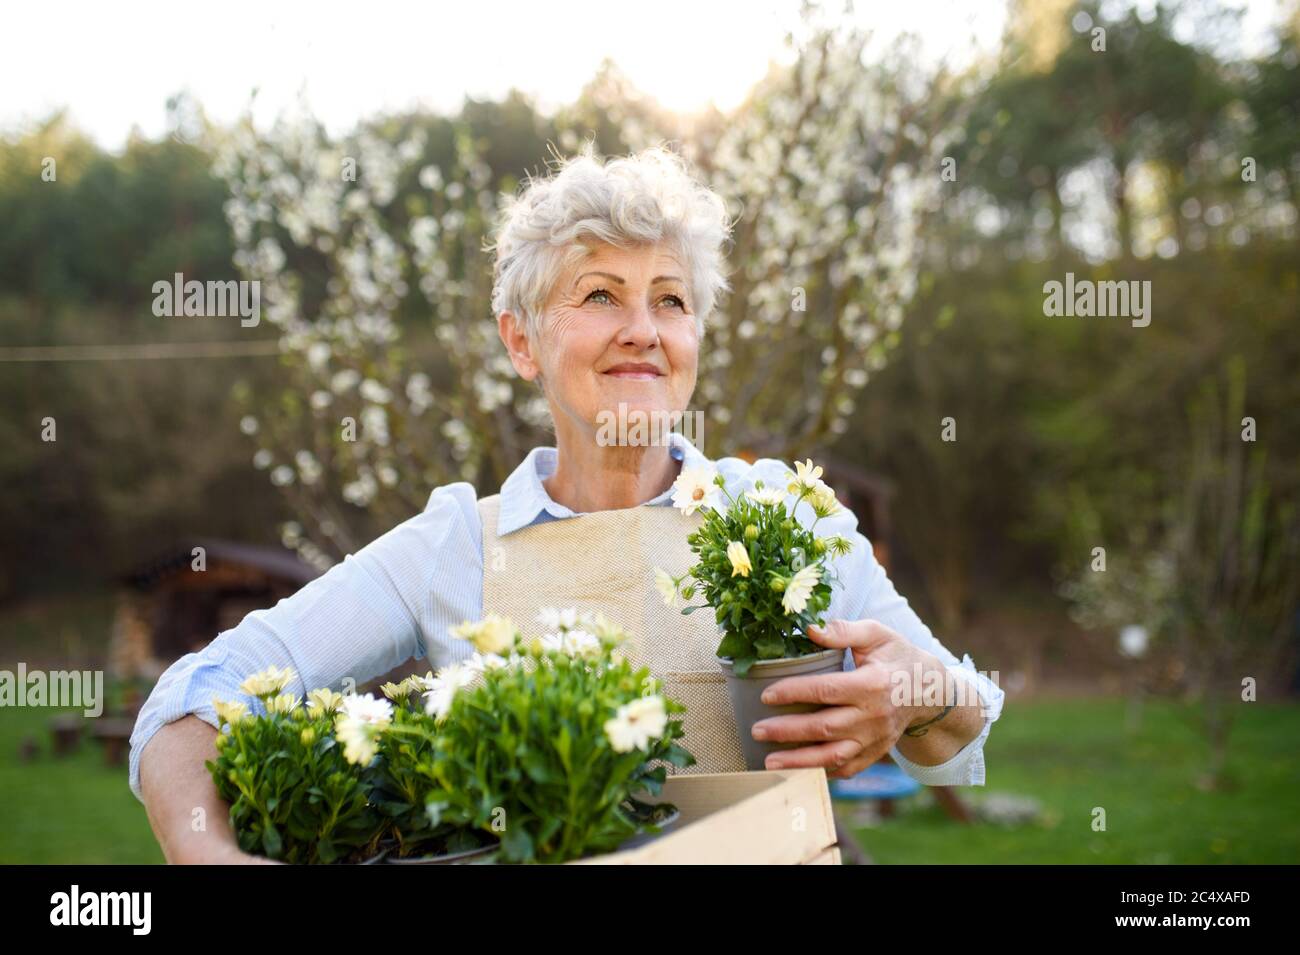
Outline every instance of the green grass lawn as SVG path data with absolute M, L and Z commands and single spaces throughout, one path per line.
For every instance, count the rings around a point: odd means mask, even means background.
M 0 715 L 0 864 L 25 863 L 160 863 L 164 859 L 154 839 L 142 806 L 128 788 L 126 769 L 106 767 L 101 748 L 86 736 L 78 754 L 56 760 L 52 755 L 48 721 L 58 710 L 33 708 L 5 708 Z M 20 763 L 18 756 L 22 739 L 35 738 L 41 751 L 33 762 Z
M 1236 791 L 1206 794 L 1194 786 L 1204 759 L 1204 747 L 1187 720 L 1187 711 L 1168 703 L 1148 703 L 1140 731 L 1126 735 L 1123 701 L 1090 699 L 1009 704 L 986 744 L 988 786 L 959 790 L 974 802 L 991 793 L 1032 797 L 1043 807 L 1039 820 L 1009 827 L 983 823 L 963 828 L 916 796 L 901 804 L 898 817 L 857 832 L 877 863 L 989 862 L 1004 863 L 1296 863 L 1300 857 L 1300 705 L 1244 704 L 1234 732 L 1229 767 L 1238 784 Z M 80 754 L 61 761 L 50 756 L 47 724 L 53 710 L 5 709 L 0 718 L 0 863 L 133 863 L 162 861 L 142 808 L 127 787 L 125 770 L 105 767 L 100 750 L 87 739 Z M 36 738 L 41 751 L 35 762 L 20 764 L 16 754 L 25 736 Z M 1092 831 L 1092 810 L 1099 806 L 1106 810 L 1106 832 Z
M 1237 786 L 1233 791 L 1205 793 L 1195 783 L 1205 762 L 1206 748 L 1190 722 L 1193 710 L 1170 703 L 1147 703 L 1137 732 L 1126 733 L 1123 700 L 1080 699 L 1008 704 L 986 743 L 986 786 L 958 789 L 973 802 L 990 793 L 1021 795 L 1037 800 L 1043 809 L 1037 821 L 1011 826 L 954 824 L 923 796 L 903 801 L 895 818 L 856 832 L 876 863 L 1104 863 L 1113 864 L 1300 863 L 1300 705 L 1242 703 L 1231 739 L 1228 773 Z M 1106 831 L 1092 830 L 1094 806 L 1105 809 Z M 852 803 L 838 803 L 839 810 L 851 810 Z

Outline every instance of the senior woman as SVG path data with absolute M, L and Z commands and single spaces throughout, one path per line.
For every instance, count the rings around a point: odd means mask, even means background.
M 687 410 L 695 385 L 704 323 L 727 284 L 721 268 L 729 227 L 724 204 L 667 151 L 655 149 L 606 163 L 584 153 L 528 186 L 505 211 L 498 227 L 493 302 L 501 339 L 518 374 L 540 385 L 554 420 L 555 446 L 534 448 L 494 495 L 479 498 L 467 482 L 434 488 L 424 509 L 270 610 L 254 612 L 198 653 L 182 657 L 164 674 L 141 712 L 131 742 L 130 778 L 169 861 L 253 861 L 238 851 L 204 761 L 212 757 L 217 724 L 211 700 L 236 697 L 242 679 L 274 663 L 298 674 L 292 692 L 362 683 L 418 656 L 435 669 L 470 656 L 473 647 L 448 632 L 452 625 L 496 611 L 531 631 L 540 606 L 598 609 L 640 638 L 631 653 L 664 679 L 668 692 L 687 703 L 685 743 L 700 761 L 687 771 L 743 771 L 739 740 L 715 655 L 718 635 L 709 614 L 682 615 L 663 606 L 653 587 L 655 566 L 684 568 L 693 562 L 685 538 L 700 519 L 672 507 L 673 484 L 684 468 L 715 467 L 735 495 L 761 481 L 778 487 L 789 468 L 777 460 L 708 459 L 681 433 L 636 445 L 609 443 L 603 424 L 611 413 L 665 417 Z M 822 766 L 833 776 L 850 776 L 888 753 L 915 779 L 937 785 L 983 784 L 982 744 L 1002 705 L 1002 691 L 936 640 L 891 584 L 847 508 L 825 529 L 854 539 L 854 550 L 836 560 L 840 582 L 824 628 L 808 634 L 816 643 L 845 650 L 845 672 L 789 678 L 774 686 L 775 703 L 809 701 L 829 705 L 814 714 L 773 717 L 754 726 L 755 736 L 802 744 L 768 756 L 767 768 Z M 895 675 L 941 681 L 946 700 L 896 695 Z M 207 824 L 194 831 L 197 808 L 205 809 Z M 930 728 L 921 736 L 903 732 L 922 723 Z

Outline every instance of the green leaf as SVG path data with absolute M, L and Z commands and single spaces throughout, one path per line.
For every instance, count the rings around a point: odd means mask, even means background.
M 717 651 L 718 657 L 735 658 L 743 654 L 747 648 L 747 643 L 739 633 L 728 631 L 724 635 Z
M 768 632 L 762 635 L 753 642 L 759 659 L 777 659 L 785 655 L 785 644 L 780 635 Z
M 322 863 L 329 864 L 335 861 L 339 856 L 339 851 L 332 841 L 328 840 L 321 840 L 317 846 L 317 853 L 319 858 Z
M 506 830 L 501 841 L 503 852 L 506 859 L 516 862 L 529 862 L 534 859 L 535 853 L 533 840 L 523 826 L 517 824 L 513 825 L 507 824 Z
M 283 843 L 279 832 L 274 824 L 267 823 L 262 833 L 262 846 L 267 857 L 275 859 L 279 859 L 283 851 Z
M 448 836 L 446 842 L 446 849 L 449 854 L 457 852 L 468 851 L 479 847 L 482 843 L 472 831 L 464 829 L 457 829 Z

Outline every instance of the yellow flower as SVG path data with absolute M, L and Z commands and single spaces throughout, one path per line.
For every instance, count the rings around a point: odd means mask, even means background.
M 603 642 L 611 645 L 621 643 L 626 639 L 627 635 L 620 626 L 606 618 L 601 613 L 595 613 L 590 620 L 591 631 Z
M 308 693 L 307 699 L 308 705 L 308 713 L 311 717 L 316 718 L 325 714 L 335 712 L 343 699 L 343 695 L 327 688 L 319 688 Z
M 248 707 L 242 702 L 229 702 L 214 698 L 212 702 L 215 709 L 217 718 L 220 724 L 236 724 L 248 715 Z
M 399 686 L 404 686 L 408 695 L 411 693 L 419 693 L 424 691 L 424 678 L 415 675 L 411 675 L 404 679 Z
M 812 492 L 807 499 L 818 518 L 825 518 L 838 512 L 841 508 L 834 491 L 823 482 L 818 481 Z
M 665 571 L 656 567 L 654 571 L 656 588 L 662 597 L 666 606 L 675 608 L 679 595 L 677 581 Z
M 794 613 L 800 613 L 805 609 L 808 599 L 820 578 L 820 567 L 816 564 L 809 564 L 797 571 L 787 584 L 782 599 L 782 605 L 787 614 Z
M 733 567 L 732 577 L 739 575 L 743 577 L 748 577 L 752 569 L 751 561 L 747 550 L 742 542 L 730 541 L 727 548 L 727 555 Z
M 292 694 L 282 694 L 267 699 L 265 703 L 268 713 L 273 714 L 281 714 L 290 715 L 297 708 L 300 702 L 300 698 Z
M 510 619 L 501 617 L 494 613 L 490 613 L 480 621 L 476 622 L 465 621 L 459 626 L 451 628 L 451 635 L 470 641 L 479 652 L 486 654 L 504 655 L 514 647 L 516 638 L 516 627 Z
M 294 671 L 290 668 L 280 669 L 274 666 L 270 666 L 265 670 L 248 677 L 240 686 L 240 690 L 249 695 L 260 698 L 269 696 L 279 693 L 284 690 L 295 677 Z
M 410 695 L 410 687 L 405 679 L 399 684 L 388 682 L 381 686 L 381 691 L 391 700 L 398 702 L 405 700 Z
M 823 472 L 821 466 L 814 466 L 812 461 L 809 459 L 804 462 L 796 462 L 796 472 L 786 475 L 789 482 L 788 489 L 790 493 L 799 493 L 804 490 L 810 490 L 816 487 Z

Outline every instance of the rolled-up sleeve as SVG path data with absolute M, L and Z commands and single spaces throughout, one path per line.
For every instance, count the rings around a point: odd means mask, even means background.
M 145 746 L 161 727 L 191 713 L 217 728 L 213 698 L 248 701 L 238 688 L 247 676 L 272 666 L 293 668 L 295 679 L 285 691 L 300 696 L 317 687 L 343 688 L 370 680 L 417 656 L 436 655 L 449 625 L 477 615 L 481 602 L 481 545 L 473 487 L 459 482 L 434 491 L 424 512 L 396 527 L 271 608 L 250 613 L 237 626 L 220 634 L 201 652 L 187 654 L 171 665 L 159 680 L 139 713 L 130 741 L 129 779 L 132 792 L 141 799 L 139 764 Z

